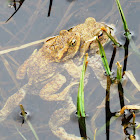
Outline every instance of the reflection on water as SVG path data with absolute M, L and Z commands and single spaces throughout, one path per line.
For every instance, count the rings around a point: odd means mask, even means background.
M 3 50 L 16 47 L 27 43 L 45 38 L 49 36 L 56 35 L 63 29 L 68 29 L 73 26 L 83 22 L 88 17 L 94 17 L 97 21 L 101 21 L 114 24 L 117 29 L 117 37 L 120 41 L 120 37 L 123 33 L 123 26 L 115 1 L 101 0 L 96 1 L 88 0 L 77 1 L 75 0 L 63 0 L 63 2 L 53 1 L 50 17 L 47 17 L 48 10 L 50 1 L 48 0 L 41 1 L 41 0 L 28 1 L 26 0 L 18 12 L 13 16 L 9 22 L 5 24 L 5 22 L 12 14 L 14 9 L 8 8 L 7 3 L 0 0 L 1 9 L 0 7 L 0 49 Z M 96 129 L 97 129 L 96 139 L 108 139 L 105 134 L 107 129 L 109 133 L 110 140 L 115 139 L 124 139 L 124 133 L 134 133 L 128 130 L 122 132 L 122 122 L 121 117 L 110 123 L 110 127 L 105 130 L 105 118 L 111 118 L 109 114 L 120 110 L 119 93 L 110 94 L 110 109 L 106 107 L 106 111 L 110 112 L 105 115 L 105 104 L 104 100 L 106 91 L 101 87 L 92 70 L 89 69 L 90 75 L 88 79 L 88 83 L 85 88 L 86 111 L 89 115 L 90 119 L 86 119 L 87 134 L 92 140 Z M 40 139 L 41 140 L 46 139 L 58 139 L 51 131 L 48 123 L 54 111 L 57 115 L 57 111 L 66 106 L 63 101 L 55 101 L 49 102 L 41 99 L 38 95 L 40 89 L 32 86 L 22 102 L 25 108 L 31 112 L 31 117 L 30 121 L 35 129 Z M 0 56 L 0 65 L 1 69 L 0 76 L 0 106 L 2 109 L 8 97 L 9 97 L 16 93 L 18 89 L 27 83 L 28 79 L 22 80 L 16 80 L 16 72 L 18 68 L 32 53 L 36 48 L 40 48 L 43 44 L 39 44 L 22 50 L 9 53 Z M 1 129 L 0 134 L 1 139 L 10 140 L 18 140 L 22 138 L 15 128 L 15 124 L 26 138 L 35 139 L 26 123 L 21 126 L 21 122 L 18 116 L 20 110 L 18 105 L 13 112 L 3 121 L 0 124 Z M 129 28 L 138 36 L 140 35 L 139 2 L 121 1 Z M 124 92 L 124 104 L 139 104 L 139 92 L 129 80 L 123 88 Z M 136 53 L 129 49 L 129 53 L 127 69 L 132 71 L 137 81 L 139 82 L 139 56 L 134 54 Z M 77 121 L 70 120 L 69 122 L 64 125 L 66 132 L 80 137 L 80 134 Z M 124 51 L 120 48 L 117 52 L 115 62 L 118 60 L 123 64 Z M 76 85 L 69 91 L 71 92 L 74 104 L 76 105 L 76 98 L 78 85 Z M 109 61 L 112 53 L 112 47 L 111 49 L 107 47 L 105 50 Z M 139 39 L 137 36 L 135 42 L 137 47 L 139 47 Z M 136 121 L 140 122 L 139 116 L 136 116 Z M 71 78 L 65 71 L 67 79 Z M 112 69 L 116 70 L 116 66 L 114 64 Z M 127 116 L 123 121 L 132 117 Z M 66 85 L 70 85 L 70 81 L 67 81 Z M 138 135 L 140 131 L 136 130 L 136 134 Z M 56 121 L 56 125 L 61 119 L 60 120 Z M 67 111 L 65 108 L 63 111 Z

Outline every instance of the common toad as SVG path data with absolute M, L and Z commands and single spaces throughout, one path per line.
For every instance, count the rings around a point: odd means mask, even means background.
M 74 58 L 78 62 L 80 57 L 83 57 L 83 56 L 88 50 L 92 52 L 93 56 L 89 59 L 89 64 L 92 68 L 103 87 L 104 87 L 102 80 L 104 79 L 102 63 L 98 51 L 98 44 L 96 40 L 97 36 L 104 46 L 109 40 L 106 34 L 103 34 L 101 27 L 104 26 L 107 30 L 108 33 L 112 31 L 112 29 L 103 23 L 96 22 L 96 19 L 90 17 L 85 20 L 85 23 L 77 25 L 69 30 L 62 30 L 58 36 L 49 39 L 45 41 L 43 47 L 39 51 L 35 50 L 31 56 L 20 66 L 17 72 L 17 79 L 24 79 L 26 72 L 29 80 L 29 82 L 25 85 L 19 89 L 19 91 L 10 97 L 8 99 L 4 106 L 0 111 L 0 115 L 1 121 L 5 119 L 21 101 L 24 98 L 30 87 L 34 87 L 34 89 L 40 89 L 39 95 L 43 100 L 54 101 L 58 101 L 63 100 L 66 105 L 62 108 L 54 112 L 49 122 L 49 126 L 54 134 L 62 139 L 69 140 L 69 139 L 73 140 L 82 139 L 66 132 L 62 125 L 66 123 L 70 120 L 70 114 L 76 110 L 76 108 L 69 93 L 69 89 L 74 85 L 77 84 L 80 78 L 81 69 L 81 65 L 77 66 L 73 61 Z M 58 92 L 66 82 L 66 78 L 63 74 L 64 68 L 70 76 L 78 80 L 73 80 L 69 85 L 64 88 L 58 93 Z M 80 56 L 76 54 L 80 51 Z

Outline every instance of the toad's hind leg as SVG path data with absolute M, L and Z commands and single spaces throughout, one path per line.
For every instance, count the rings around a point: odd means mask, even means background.
M 14 108 L 18 106 L 21 101 L 22 101 L 26 94 L 26 90 L 28 86 L 26 85 L 25 85 L 20 89 L 18 89 L 20 90 L 8 98 L 5 104 L 1 110 L 0 111 L 0 122 L 6 119 L 6 118 L 14 109 Z
M 66 81 L 66 79 L 63 75 L 59 74 L 57 74 L 51 81 L 44 86 L 40 92 L 40 97 L 45 100 L 52 101 L 56 101 L 65 100 L 66 96 L 67 95 L 69 90 L 73 85 L 77 84 L 77 82 L 74 82 L 68 85 L 64 90 L 59 93 L 57 93 L 60 88 L 61 90 L 61 88 Z
M 70 115 L 76 111 L 76 107 L 73 102 L 72 99 L 72 97 L 68 96 L 67 96 L 65 100 L 66 100 L 66 106 L 64 106 L 64 107 L 60 109 L 55 111 L 52 115 L 49 122 L 49 126 L 53 134 L 60 138 L 62 140 L 81 140 L 81 137 L 78 137 L 73 134 L 68 134 L 62 126 L 63 125 L 69 122 L 70 120 Z

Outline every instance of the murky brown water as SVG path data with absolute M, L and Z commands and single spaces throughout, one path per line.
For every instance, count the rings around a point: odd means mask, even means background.
M 97 21 L 101 21 L 110 24 L 114 24 L 116 27 L 116 35 L 120 42 L 124 42 L 123 37 L 123 25 L 115 1 L 111 0 L 98 0 L 94 1 L 90 0 L 80 0 L 82 1 L 74 0 L 62 0 L 61 1 L 54 0 L 53 3 L 50 17 L 47 17 L 49 5 L 49 0 L 38 0 L 30 1 L 26 0 L 20 9 L 9 22 L 5 24 L 5 21 L 10 17 L 14 10 L 15 9 L 8 8 L 8 3 L 0 1 L 0 49 L 4 50 L 15 47 L 38 40 L 46 38 L 46 37 L 59 34 L 60 30 L 69 28 L 83 22 L 88 17 L 94 17 Z M 18 88 L 27 83 L 28 79 L 22 80 L 16 80 L 16 72 L 18 68 L 32 53 L 35 48 L 39 49 L 43 44 L 38 45 L 32 46 L 27 48 L 11 52 L 0 56 L 0 108 L 3 108 L 6 101 L 10 96 L 17 92 Z M 90 78 L 88 79 L 88 83 L 85 88 L 85 100 L 86 112 L 90 115 L 86 120 L 87 130 L 87 134 L 92 140 L 96 127 L 100 134 L 95 138 L 98 140 L 106 140 L 105 127 L 101 130 L 105 123 L 105 106 L 101 104 L 105 97 L 105 90 L 100 85 L 92 70 L 89 67 L 90 74 Z M 30 122 L 31 122 L 38 135 L 40 140 L 57 140 L 58 138 L 52 134 L 48 124 L 50 117 L 55 110 L 62 108 L 63 102 L 53 101 L 51 102 L 43 100 L 37 95 L 39 91 L 36 91 L 35 95 L 28 93 L 22 102 L 26 110 L 30 110 L 31 114 Z M 18 105 L 4 121 L 0 121 L 0 140 L 20 140 L 22 138 L 15 128 L 15 125 L 27 139 L 35 139 L 27 124 L 21 125 L 21 120 L 18 116 L 20 109 Z M 120 0 L 130 30 L 134 35 L 134 40 L 138 49 L 140 46 L 140 20 L 139 16 L 140 12 L 140 2 L 137 0 L 136 1 Z M 131 82 L 129 79 L 124 89 L 125 104 L 139 104 L 140 95 L 138 91 Z M 130 54 L 128 61 L 127 70 L 131 70 L 139 84 L 140 82 L 139 70 L 140 66 L 140 57 L 130 48 L 129 52 Z M 121 122 L 121 118 L 119 118 L 113 122 L 110 127 L 110 140 L 114 139 L 116 140 L 125 138 L 122 128 Z M 63 125 L 68 133 L 80 136 L 78 124 L 74 115 L 71 115 L 71 121 Z M 118 94 L 112 94 L 110 103 L 112 112 L 120 110 L 120 105 Z M 118 60 L 123 64 L 123 58 L 124 54 L 123 49 L 118 49 L 115 62 Z M 71 91 L 74 103 L 76 106 L 76 98 L 78 87 L 76 84 Z M 106 53 L 109 61 L 113 49 L 106 48 Z M 136 121 L 140 123 L 139 115 L 136 115 Z M 135 132 L 137 136 L 140 133 L 139 130 Z M 114 62 L 114 69 L 116 72 L 116 67 Z M 134 133 L 133 132 L 130 128 L 130 133 Z

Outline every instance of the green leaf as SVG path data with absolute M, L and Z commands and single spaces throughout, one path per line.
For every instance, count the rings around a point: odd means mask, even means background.
M 23 116 L 25 120 L 30 128 L 36 139 L 36 140 L 40 140 L 39 139 L 32 125 L 28 119 L 27 118 L 24 108 L 22 104 L 19 105 Z
M 128 28 L 128 27 L 124 14 L 120 3 L 119 0 L 116 0 L 117 5 L 122 19 L 125 32 L 125 36 L 129 39 L 131 39 L 131 34 Z
M 108 63 L 104 49 L 98 38 L 95 39 L 97 40 L 99 47 L 100 53 L 104 67 L 106 72 L 108 76 L 111 76 L 111 73 Z
M 85 113 L 84 102 L 84 78 L 87 66 L 87 62 L 88 64 L 87 60 L 88 54 L 86 54 L 84 59 L 83 66 L 81 74 L 79 86 L 78 90 L 77 101 L 77 116 L 80 117 L 85 117 Z

